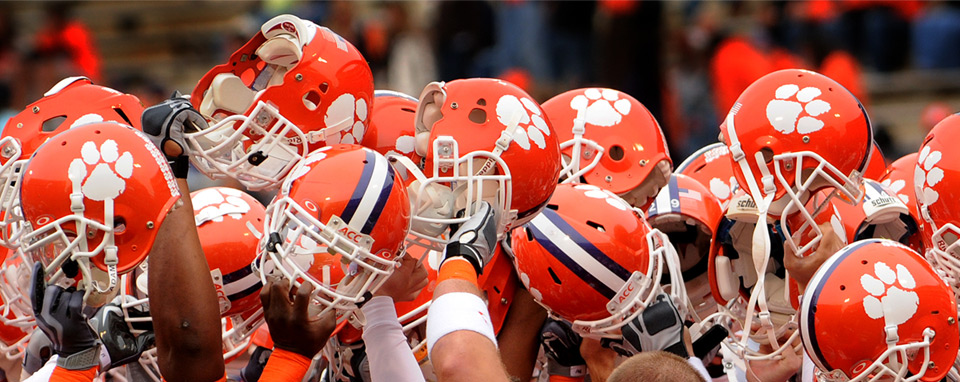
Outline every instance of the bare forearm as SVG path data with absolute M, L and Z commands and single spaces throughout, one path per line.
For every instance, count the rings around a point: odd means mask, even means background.
M 500 352 L 508 373 L 512 378 L 524 381 L 528 380 L 533 372 L 539 348 L 539 337 L 540 329 L 547 315 L 545 310 L 540 306 L 526 290 L 518 288 L 515 294 L 505 323 L 498 336 L 498 341 L 501 345 Z
M 169 213 L 161 226 L 156 243 L 151 251 L 148 262 L 149 275 L 148 282 L 149 298 L 155 331 L 161 372 L 167 381 L 213 381 L 222 377 L 224 372 L 220 331 L 220 316 L 215 292 L 195 226 L 188 188 L 184 179 L 177 179 L 181 190 L 183 205 Z

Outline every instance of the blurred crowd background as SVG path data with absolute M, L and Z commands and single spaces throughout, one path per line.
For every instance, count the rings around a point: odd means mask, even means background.
M 373 68 L 377 89 L 391 89 L 417 96 L 427 82 L 468 77 L 499 77 L 520 85 L 541 102 L 566 90 L 587 86 L 607 86 L 632 94 L 657 117 L 667 135 L 674 162 L 716 139 L 719 123 L 743 89 L 760 76 L 779 68 L 800 67 L 822 72 L 848 87 L 865 105 L 871 117 L 879 143 L 889 161 L 916 150 L 927 129 L 947 115 L 960 110 L 960 2 L 909 1 L 820 0 L 767 2 L 753 1 L 639 1 L 617 0 L 585 1 L 347 1 L 311 2 L 280 0 L 254 1 L 192 1 L 0 2 L 0 119 L 3 123 L 65 76 L 82 74 L 101 84 L 139 96 L 149 106 L 178 89 L 187 94 L 206 71 L 221 62 L 259 30 L 261 23 L 278 14 L 291 13 L 330 28 L 357 46 Z

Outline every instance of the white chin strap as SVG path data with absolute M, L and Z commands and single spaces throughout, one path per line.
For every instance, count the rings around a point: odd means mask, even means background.
M 785 343 L 781 345 L 767 303 L 765 287 L 766 271 L 769 265 L 771 243 L 767 230 L 767 215 L 776 193 L 774 179 L 761 152 L 754 153 L 754 161 L 762 176 L 759 183 L 755 179 L 747 156 L 743 151 L 737 136 L 734 117 L 741 105 L 737 104 L 727 116 L 726 122 L 730 153 L 735 162 L 740 168 L 746 181 L 746 186 L 756 205 L 759 217 L 753 233 L 752 256 L 757 276 L 757 281 L 752 292 L 745 312 L 746 318 L 742 329 L 743 333 L 739 342 L 739 351 L 745 354 L 750 347 L 748 343 L 751 337 L 753 320 L 757 307 L 760 328 L 755 332 L 759 334 L 765 332 L 765 338 L 775 351 L 761 356 L 742 354 L 747 359 L 765 359 L 777 356 L 797 338 L 799 331 L 795 332 Z M 789 275 L 784 280 L 785 285 L 789 284 Z M 786 294 L 789 288 L 784 288 Z

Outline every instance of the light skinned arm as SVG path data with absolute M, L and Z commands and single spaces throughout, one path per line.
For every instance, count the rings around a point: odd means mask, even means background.
M 483 335 L 469 330 L 460 330 L 447 334 L 436 341 L 430 358 L 439 381 L 450 382 L 508 382 L 510 379 L 501 361 L 496 345 Z M 434 300 L 443 295 L 449 293 L 464 292 L 482 296 L 478 288 L 468 281 L 457 279 L 451 279 L 440 282 L 434 292 Z

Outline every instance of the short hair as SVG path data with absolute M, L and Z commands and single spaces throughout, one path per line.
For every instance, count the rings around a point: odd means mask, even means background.
M 626 382 L 659 381 L 706 382 L 696 369 L 684 359 L 674 354 L 662 351 L 642 352 L 629 358 L 613 370 L 606 382 Z

